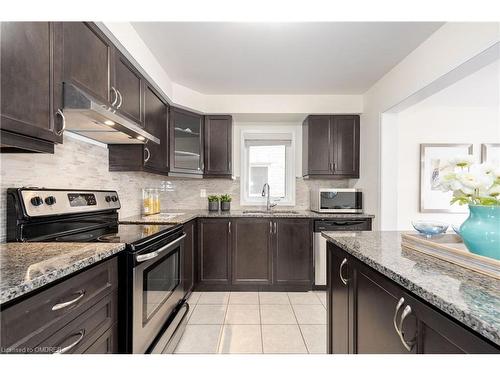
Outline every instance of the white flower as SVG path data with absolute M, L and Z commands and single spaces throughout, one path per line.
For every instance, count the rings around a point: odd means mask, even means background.
M 448 160 L 448 162 L 445 166 L 444 168 L 466 168 L 471 166 L 474 162 L 474 156 L 472 155 L 460 155 L 452 158 Z

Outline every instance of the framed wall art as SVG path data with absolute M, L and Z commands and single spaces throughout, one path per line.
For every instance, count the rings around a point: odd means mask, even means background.
M 481 162 L 487 162 L 495 165 L 499 165 L 500 167 L 500 143 L 490 143 L 488 144 L 482 144 L 481 147 Z

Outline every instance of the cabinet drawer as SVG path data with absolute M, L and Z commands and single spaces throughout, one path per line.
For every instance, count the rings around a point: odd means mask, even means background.
M 41 343 L 36 347 L 35 352 L 40 352 L 51 353 L 55 351 L 61 351 L 61 353 L 68 353 L 80 354 L 88 351 L 96 353 L 99 346 L 96 342 L 103 334 L 115 324 L 117 316 L 117 293 L 112 293 L 101 300 L 82 314 Z M 93 345 L 94 349 L 90 349 Z
M 75 318 L 117 287 L 117 259 L 113 258 L 51 287 L 2 311 L 1 328 L 1 343 L 2 348 L 33 347 L 42 342 L 60 328 Z
M 109 329 L 85 350 L 82 354 L 113 354 L 118 352 L 118 342 L 117 338 L 118 330 L 118 324 L 116 323 Z

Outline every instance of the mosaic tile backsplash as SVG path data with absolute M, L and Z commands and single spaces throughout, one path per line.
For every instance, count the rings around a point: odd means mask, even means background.
M 108 172 L 108 152 L 107 148 L 80 140 L 69 136 L 65 136 L 64 144 L 56 146 L 55 154 L 0 154 L 1 181 L 0 222 L 0 241 L 5 242 L 6 224 L 6 189 L 10 187 L 32 186 L 52 188 L 101 189 L 117 190 L 121 201 L 120 218 L 140 214 L 141 208 L 142 187 L 161 188 L 167 180 L 171 182 L 174 191 L 166 191 L 161 193 L 161 205 L 162 211 L 170 209 L 201 209 L 207 207 L 206 198 L 200 198 L 200 189 L 206 189 L 207 194 L 218 194 L 229 193 L 233 198 L 232 207 L 236 209 L 240 208 L 240 180 L 174 178 L 139 172 Z M 320 185 L 324 187 L 348 187 L 348 181 L 323 180 L 310 181 L 297 178 L 296 185 L 296 204 L 295 209 L 309 209 L 309 191 L 313 186 Z

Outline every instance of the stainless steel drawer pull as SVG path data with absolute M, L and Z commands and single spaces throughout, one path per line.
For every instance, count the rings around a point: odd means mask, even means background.
M 116 107 L 118 109 L 120 108 L 123 102 L 123 98 L 121 92 L 118 90 L 116 90 L 118 94 L 119 98 L 119 102 Z
M 85 335 L 85 330 L 83 329 L 76 334 L 79 335 L 79 336 L 76 341 L 75 341 L 71 344 L 65 347 L 59 349 L 52 354 L 62 354 L 66 353 L 72 349 L 82 341 Z
M 406 341 L 404 337 L 403 326 L 405 320 L 412 312 L 411 306 L 407 305 L 403 311 L 399 325 L 398 330 L 400 339 L 404 347 L 410 352 L 413 348 L 414 344 L 415 345 L 416 340 L 414 337 L 412 340 Z
M 64 115 L 61 109 L 58 109 L 56 113 L 56 115 L 59 115 L 61 117 L 62 121 L 62 126 L 60 130 L 56 132 L 56 135 L 61 136 L 64 131 L 66 128 L 66 120 Z
M 400 334 L 397 321 L 397 316 L 401 308 L 405 301 L 404 297 L 401 297 L 396 306 L 394 314 L 393 321 L 394 327 L 399 336 Z
M 146 147 L 144 149 L 145 155 L 144 159 L 144 163 L 147 163 L 149 160 L 151 156 L 150 150 Z
M 178 242 L 184 239 L 184 238 L 188 235 L 184 233 L 183 235 L 159 249 L 151 252 L 149 253 L 138 255 L 136 257 L 136 261 L 140 263 L 157 257 L 163 252 L 167 249 L 171 247 Z
M 56 311 L 67 307 L 77 303 L 79 301 L 85 296 L 85 290 L 82 290 L 78 292 L 79 294 L 79 296 L 69 301 L 57 304 L 52 307 L 52 311 Z
M 344 278 L 342 272 L 344 265 L 347 264 L 347 260 L 345 257 L 341 264 L 339 268 L 339 276 L 341 280 L 344 285 L 348 285 L 348 281 L 350 280 Z
M 271 235 L 273 232 L 273 224 L 270 220 L 269 225 L 269 229 Z
M 114 98 L 112 102 L 111 105 L 113 107 L 114 107 L 118 100 L 118 93 L 116 89 L 112 86 L 111 85 L 111 89 L 114 95 L 113 94 Z

